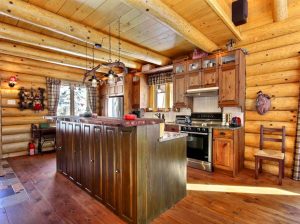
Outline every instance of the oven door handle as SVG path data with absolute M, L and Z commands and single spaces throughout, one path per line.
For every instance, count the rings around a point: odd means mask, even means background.
M 198 135 L 208 136 L 208 133 L 199 133 L 189 132 L 181 131 L 181 133 L 193 134 Z

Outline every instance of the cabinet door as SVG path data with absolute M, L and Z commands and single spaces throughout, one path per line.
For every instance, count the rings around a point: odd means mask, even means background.
M 132 92 L 132 108 L 140 108 L 140 81 L 135 81 L 134 83 L 133 81 Z
M 62 161 L 63 163 L 62 158 L 63 160 L 62 155 L 62 131 L 61 122 L 57 121 L 56 124 L 56 160 L 57 170 L 58 172 L 62 172 Z
M 95 196 L 98 200 L 103 201 L 104 199 L 104 176 L 103 178 L 104 172 L 104 157 L 103 159 L 104 153 L 103 151 L 104 147 L 104 141 L 103 126 L 95 125 L 93 128 L 93 133 L 94 139 L 93 137 L 94 155 L 94 188 L 93 186 Z
M 236 66 L 223 66 L 220 68 L 219 75 L 219 104 L 222 105 L 226 105 L 237 106 L 238 104 L 238 71 Z
M 211 69 L 207 70 L 208 69 L 204 70 L 203 69 L 202 76 L 202 84 L 201 82 L 202 87 L 213 87 L 218 86 L 218 71 L 215 69 Z
M 187 89 L 190 89 L 197 88 L 201 87 L 201 77 L 200 72 L 193 72 L 195 73 L 191 73 L 187 74 Z
M 120 157 L 118 165 L 117 163 L 117 169 L 121 170 L 117 177 L 118 187 L 120 188 L 119 205 L 119 212 L 122 217 L 129 223 L 133 223 L 136 218 L 136 201 L 137 201 L 135 193 L 136 191 L 136 143 L 135 145 L 136 139 L 136 127 L 130 127 L 128 128 L 121 128 L 119 132 L 119 142 L 120 144 L 118 148 Z
M 67 155 L 67 148 L 68 146 L 67 141 L 68 143 L 67 136 L 67 122 L 61 122 L 60 128 L 61 132 L 60 131 L 62 141 L 61 142 L 61 152 L 60 156 L 61 160 L 61 170 L 66 176 L 67 174 L 67 162 L 68 164 Z
M 233 170 L 233 149 L 234 151 L 233 145 L 233 141 L 232 139 L 220 138 L 216 138 L 214 139 L 213 152 L 213 159 L 214 165 L 215 167 L 230 171 Z
M 180 63 L 175 63 L 173 66 L 173 73 L 176 74 L 181 74 L 186 72 L 186 62 L 178 62 Z
M 82 156 L 81 155 L 82 151 L 81 146 L 81 124 L 79 123 L 75 123 L 74 126 L 74 137 L 73 141 L 75 157 L 74 161 L 74 179 L 78 185 L 82 186 L 81 181 L 82 183 L 81 177 L 82 159 L 81 161 Z
M 181 107 L 179 106 L 185 106 L 185 96 L 186 88 L 185 75 L 183 74 L 179 75 L 175 75 L 174 78 L 174 102 L 175 106 Z
M 92 192 L 93 184 L 93 166 L 94 162 L 93 149 L 93 139 L 92 126 L 94 125 L 88 124 L 82 124 L 82 140 L 81 144 L 82 150 L 82 172 L 81 176 L 82 180 L 82 185 L 84 189 L 90 193 Z
M 67 168 L 67 172 L 66 172 L 71 179 L 74 180 L 75 178 L 75 168 L 74 170 L 75 162 L 75 151 L 73 142 L 74 140 L 74 123 L 69 122 L 67 123 L 66 140 L 66 150 Z
M 118 140 L 117 135 L 118 137 L 118 128 L 116 127 L 108 126 L 104 126 L 105 138 L 105 143 L 104 156 L 105 162 L 104 179 L 104 183 L 105 197 L 104 195 L 106 205 L 114 211 L 117 211 L 117 207 L 118 189 L 116 176 L 121 171 L 117 169 L 118 157 Z

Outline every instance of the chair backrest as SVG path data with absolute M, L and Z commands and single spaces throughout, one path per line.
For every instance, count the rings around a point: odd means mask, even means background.
M 264 149 L 263 148 L 264 141 L 275 142 L 280 142 L 282 143 L 282 147 L 281 149 L 282 153 L 285 153 L 286 147 L 286 133 L 285 126 L 282 126 L 282 128 L 265 128 L 262 124 L 260 127 L 260 150 Z M 265 138 L 265 134 L 269 134 L 273 135 L 276 134 L 280 134 L 281 136 L 281 140 L 280 138 L 266 137 Z

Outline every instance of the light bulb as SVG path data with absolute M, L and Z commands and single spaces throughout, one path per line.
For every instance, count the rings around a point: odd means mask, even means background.
M 91 82 L 92 86 L 93 87 L 97 87 L 97 81 L 94 77 Z

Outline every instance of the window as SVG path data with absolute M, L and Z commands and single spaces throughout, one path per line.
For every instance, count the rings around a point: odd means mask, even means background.
M 165 109 L 172 108 L 173 104 L 173 84 L 171 83 L 167 83 L 163 84 L 159 84 L 155 85 L 155 102 L 154 108 L 161 109 Z
M 60 116 L 66 116 L 73 115 L 78 116 L 83 113 L 86 112 L 86 109 L 88 105 L 88 100 L 87 91 L 86 87 L 82 86 L 77 86 L 73 84 L 65 84 L 60 86 L 60 93 L 57 111 L 57 115 Z

